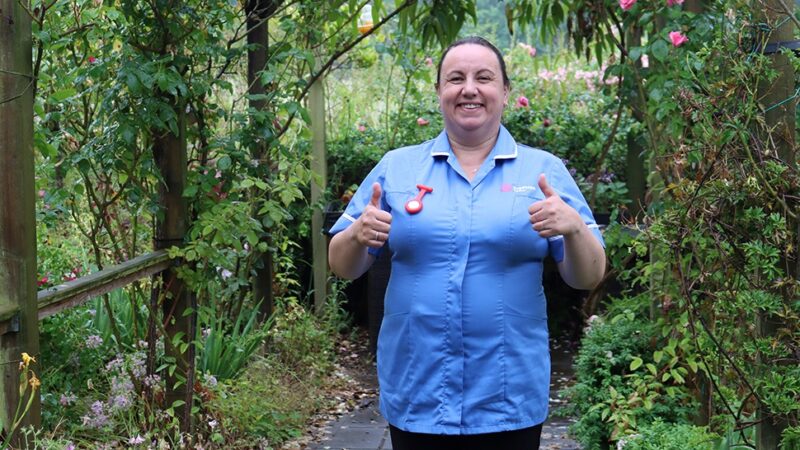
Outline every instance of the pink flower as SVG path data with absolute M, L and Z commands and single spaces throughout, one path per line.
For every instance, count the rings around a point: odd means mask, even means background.
M 667 7 L 671 7 L 675 5 L 682 5 L 684 2 L 684 0 L 668 0 L 666 1 Z
M 417 125 L 422 127 L 425 126 L 429 125 L 430 123 L 429 121 L 421 117 L 420 116 L 417 120 Z
M 679 47 L 685 43 L 688 42 L 688 38 L 683 34 L 679 31 L 673 31 L 669 33 L 669 38 L 671 42 L 674 47 Z
M 93 56 L 89 56 L 88 58 L 88 62 L 91 64 L 93 64 L 98 60 Z
M 523 48 L 528 51 L 528 53 L 531 57 L 535 57 L 536 53 L 536 48 L 528 44 L 522 43 L 518 44 Z
M 619 4 L 621 8 L 625 11 L 629 10 L 635 5 L 636 1 L 637 0 L 619 0 Z
M 366 126 L 362 124 L 360 124 L 357 126 L 357 130 L 362 133 L 366 131 Z
M 39 198 L 44 198 L 46 194 L 46 191 L 44 190 L 39 190 L 38 193 Z
M 515 107 L 528 107 L 529 105 L 529 100 L 524 96 L 519 96 L 516 101 Z
M 425 64 L 430 67 L 432 67 L 434 64 L 433 59 L 430 57 L 426 57 L 425 60 Z

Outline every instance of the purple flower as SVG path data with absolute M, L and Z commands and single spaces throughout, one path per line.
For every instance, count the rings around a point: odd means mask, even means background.
M 83 425 L 93 428 L 102 428 L 108 424 L 108 417 L 105 412 L 105 405 L 101 401 L 97 401 L 92 404 L 91 409 L 92 415 L 83 416 L 82 419 Z
M 137 433 L 137 436 L 135 437 L 130 438 L 128 442 L 131 445 L 137 445 L 142 443 L 145 442 L 145 439 L 139 435 Z
M 209 374 L 205 374 L 204 377 L 204 381 L 206 385 L 210 387 L 214 387 L 216 386 L 218 382 L 216 378 L 213 375 Z
M 66 394 L 62 394 L 60 398 L 59 403 L 63 406 L 68 406 L 73 404 L 77 399 L 77 397 L 72 393 L 68 393 Z
M 109 372 L 119 371 L 123 366 L 124 362 L 119 356 L 111 361 L 106 364 L 106 370 Z
M 602 174 L 600 175 L 599 180 L 604 183 L 608 183 L 612 182 L 616 175 L 612 172 L 608 172 L 607 170 Z
M 103 340 L 100 336 L 96 335 L 91 335 L 86 338 L 85 344 L 88 349 L 94 349 L 98 348 L 103 344 Z
M 128 395 L 115 395 L 112 400 L 112 409 L 117 410 L 124 410 L 131 406 L 132 403 Z
M 104 410 L 105 408 L 103 402 L 99 401 L 95 401 L 92 405 L 91 408 L 92 412 L 96 415 L 100 415 L 104 414 Z
M 146 373 L 146 355 L 142 352 L 137 352 L 132 355 L 131 360 L 131 372 L 135 378 L 140 379 L 144 377 Z
M 159 375 L 154 374 L 147 376 L 144 380 L 144 384 L 149 387 L 152 388 L 156 386 L 160 383 L 161 380 Z

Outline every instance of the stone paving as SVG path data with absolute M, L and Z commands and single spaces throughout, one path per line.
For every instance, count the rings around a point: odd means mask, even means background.
M 325 433 L 325 437 L 321 442 L 310 444 L 306 449 L 315 450 L 388 450 L 392 449 L 388 426 L 378 410 L 378 397 L 372 397 L 362 400 L 359 409 L 328 424 Z M 543 428 L 540 450 L 582 450 L 581 446 L 567 436 L 567 428 L 571 422 L 567 419 L 555 417 L 550 417 Z M 556 349 L 551 353 L 553 358 L 551 395 L 555 395 L 559 388 L 570 380 L 572 371 L 570 355 Z M 551 409 L 558 404 L 560 400 L 556 398 L 551 398 Z M 372 375 L 366 382 L 378 384 Z
M 323 442 L 311 445 L 307 449 L 320 450 L 392 450 L 387 423 L 378 412 L 377 397 L 366 406 L 352 413 L 342 417 L 328 426 L 329 438 Z M 569 422 L 560 418 L 546 422 L 542 433 L 541 450 L 581 450 L 581 446 L 566 436 Z

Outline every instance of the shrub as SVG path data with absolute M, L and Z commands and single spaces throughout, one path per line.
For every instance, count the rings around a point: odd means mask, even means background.
M 717 450 L 719 436 L 709 433 L 706 428 L 685 424 L 678 424 L 666 423 L 658 420 L 652 423 L 641 426 L 636 435 L 620 440 L 619 450 Z
M 675 366 L 675 360 L 648 362 L 651 358 L 643 356 L 652 354 L 657 340 L 657 327 L 649 321 L 636 316 L 633 312 L 627 311 L 607 319 L 594 321 L 582 340 L 582 345 L 575 362 L 577 384 L 567 389 L 568 405 L 565 412 L 579 418 L 571 429 L 579 441 L 586 445 L 586 450 L 607 449 L 612 442 L 637 429 L 639 424 L 645 424 L 660 418 L 665 421 L 674 422 L 686 421 L 696 409 L 695 403 L 680 381 L 664 373 L 675 373 L 680 379 L 686 370 Z

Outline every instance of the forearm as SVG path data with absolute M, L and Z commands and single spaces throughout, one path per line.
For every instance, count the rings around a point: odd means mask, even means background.
M 356 239 L 353 232 L 354 227 L 351 226 L 335 235 L 330 242 L 328 259 L 330 267 L 334 274 L 342 278 L 349 279 L 355 279 L 359 277 L 368 270 L 376 258 L 368 253 L 368 247 L 360 244 Z
M 602 279 L 605 273 L 605 264 L 606 260 L 604 248 L 585 223 L 576 232 L 564 237 L 564 258 L 558 266 L 560 274 L 566 283 L 575 289 L 593 289 Z

